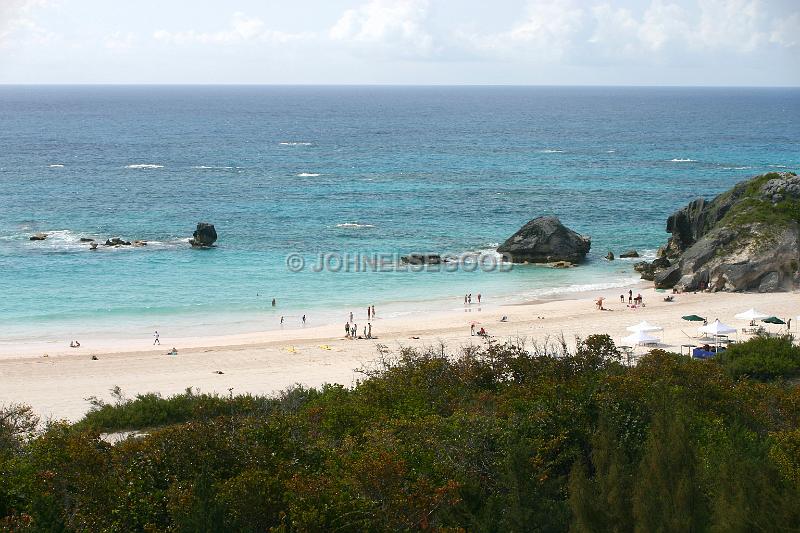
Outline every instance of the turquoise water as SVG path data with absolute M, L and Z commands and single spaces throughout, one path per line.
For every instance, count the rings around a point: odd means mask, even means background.
M 630 262 L 602 260 L 607 251 L 634 248 L 652 253 L 665 239 L 665 218 L 696 195 L 711 196 L 754 174 L 800 167 L 800 89 L 338 87 L 4 87 L 0 89 L 0 341 L 11 342 L 34 335 L 60 335 L 77 331 L 140 333 L 157 326 L 211 334 L 276 327 L 281 314 L 293 328 L 305 312 L 311 325 L 332 321 L 372 303 L 387 314 L 460 305 L 464 292 L 482 293 L 490 304 L 530 298 L 556 291 L 623 285 L 634 279 Z M 569 271 L 517 266 L 510 272 L 288 272 L 287 254 L 299 253 L 312 265 L 318 254 L 438 252 L 456 254 L 492 249 L 530 218 L 556 213 L 566 225 L 593 238 L 587 265 Z M 198 221 L 214 222 L 221 239 L 214 250 L 193 250 L 185 243 Z M 89 250 L 77 240 L 83 236 L 149 240 L 147 248 Z M 27 240 L 37 231 L 52 233 L 44 243 Z

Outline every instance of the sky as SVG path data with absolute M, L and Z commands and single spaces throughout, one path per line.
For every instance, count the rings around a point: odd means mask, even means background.
M 0 0 L 0 83 L 325 84 L 434 84 L 773 86 L 800 86 L 800 0 L 225 0 Z

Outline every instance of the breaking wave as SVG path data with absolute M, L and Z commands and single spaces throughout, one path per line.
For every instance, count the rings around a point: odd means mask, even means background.
M 62 164 L 51 164 L 47 166 L 50 168 L 62 168 L 65 166 Z
M 132 164 L 125 166 L 125 168 L 130 169 L 158 169 L 163 168 L 163 165 L 153 164 Z
M 362 228 L 371 228 L 375 227 L 375 226 L 371 224 L 349 223 L 339 223 L 341 224 L 336 224 L 336 227 L 339 228 L 355 229 Z
M 310 146 L 313 144 L 310 142 L 286 141 L 288 142 L 280 142 L 279 145 L 284 146 Z
M 669 162 L 697 162 L 697 160 L 686 158 L 674 158 L 668 161 Z
M 298 177 L 318 177 L 322 174 L 316 173 L 308 173 L 304 172 L 296 175 Z

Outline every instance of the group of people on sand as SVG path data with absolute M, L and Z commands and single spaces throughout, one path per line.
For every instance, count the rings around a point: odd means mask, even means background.
M 472 303 L 472 293 L 470 293 L 464 295 L 464 305 L 471 305 Z M 476 300 L 478 305 L 480 305 L 481 301 L 481 295 L 479 292 L 476 296 Z
M 476 333 L 476 325 L 472 323 L 471 328 L 471 336 L 473 336 L 477 335 L 481 337 L 488 337 L 488 333 L 486 331 L 484 327 L 480 327 L 480 328 Z
M 628 290 L 628 307 L 635 308 L 640 306 L 644 308 L 643 298 L 641 293 L 637 293 L 636 297 L 633 296 L 632 290 Z M 625 295 L 621 293 L 620 298 L 620 302 L 625 304 Z
M 358 324 L 354 322 L 354 316 L 353 312 L 350 312 L 349 319 L 345 324 L 345 337 L 349 339 L 373 339 L 371 322 L 368 322 L 366 326 L 363 327 L 363 336 L 359 336 L 358 331 Z M 373 305 L 367 307 L 367 320 L 374 320 L 376 317 L 375 306 Z
M 70 347 L 73 348 L 78 348 L 81 346 L 79 342 L 77 340 L 73 340 L 72 342 L 71 340 Z

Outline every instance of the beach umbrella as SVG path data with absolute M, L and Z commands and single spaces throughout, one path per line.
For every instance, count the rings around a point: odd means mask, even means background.
M 736 333 L 737 329 L 722 323 L 717 319 L 712 323 L 705 326 L 700 327 L 699 330 L 702 333 L 714 336 L 716 336 L 732 333 Z
M 650 344 L 655 344 L 659 342 L 659 339 L 651 335 L 644 331 L 638 331 L 638 332 L 623 338 L 622 341 L 624 344 L 633 345 L 631 346 Z
M 626 327 L 627 331 L 636 332 L 643 332 L 662 331 L 663 329 L 662 327 L 648 323 L 647 321 L 643 321 L 638 324 L 632 326 Z
M 697 322 L 706 320 L 704 318 L 693 314 L 694 315 L 690 315 L 682 316 L 682 319 L 688 321 L 693 321 Z
M 769 317 L 769 315 L 756 310 L 752 308 L 751 309 L 735 315 L 737 319 L 750 321 L 762 319 Z
M 777 317 L 773 316 L 769 316 L 771 317 L 765 318 L 761 322 L 772 324 L 781 324 L 785 325 L 787 323 L 786 322 Z

